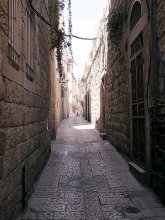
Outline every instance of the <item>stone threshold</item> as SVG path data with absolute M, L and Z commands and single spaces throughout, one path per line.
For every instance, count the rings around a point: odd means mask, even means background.
M 104 140 L 106 140 L 106 133 L 99 133 L 101 138 Z
M 143 184 L 147 184 L 147 172 L 142 168 L 140 166 L 133 162 L 128 162 L 129 167 L 129 171 L 134 175 L 137 180 Z

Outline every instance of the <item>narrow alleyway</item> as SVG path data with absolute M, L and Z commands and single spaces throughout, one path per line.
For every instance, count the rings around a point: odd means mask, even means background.
M 117 151 L 107 141 L 103 141 L 99 136 L 99 133 L 88 123 L 81 117 L 75 117 L 64 120 L 59 129 L 57 139 L 52 142 L 52 152 L 49 160 L 37 184 L 34 192 L 29 200 L 27 208 L 24 213 L 19 219 L 24 219 L 47 220 L 51 219 L 64 220 L 102 220 L 143 219 L 154 220 L 165 219 L 165 210 L 151 191 L 141 186 L 129 172 L 127 163 Z

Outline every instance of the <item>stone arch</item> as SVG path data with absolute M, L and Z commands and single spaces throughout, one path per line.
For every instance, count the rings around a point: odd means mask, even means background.
M 134 30 L 133 29 L 140 19 L 142 14 L 141 3 L 140 1 L 135 1 L 131 10 L 131 12 L 129 24 L 130 31 Z
M 131 0 L 131 3 L 128 15 L 127 31 L 128 31 L 129 56 L 130 82 L 130 122 L 131 152 L 131 156 L 133 161 L 141 167 L 143 167 L 146 171 L 148 166 L 149 162 L 147 158 L 148 151 L 147 142 L 148 144 L 147 130 L 148 119 L 146 105 L 146 91 L 145 86 L 147 81 L 147 77 L 149 69 L 149 63 L 148 59 L 149 55 L 149 36 L 148 9 L 146 1 L 135 0 Z

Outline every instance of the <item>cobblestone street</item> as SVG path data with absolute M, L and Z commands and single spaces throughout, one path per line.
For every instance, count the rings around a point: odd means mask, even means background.
M 161 220 L 165 219 L 165 210 L 152 191 L 140 185 L 133 176 L 129 172 L 127 163 L 111 144 L 106 141 L 101 139 L 98 132 L 87 122 L 81 117 L 73 117 L 64 120 L 59 128 L 56 140 L 52 141 L 52 150 L 50 158 L 43 171 L 38 181 L 34 192 L 30 198 L 27 207 L 22 216 L 17 219 L 22 220 L 32 219 L 39 220 L 47 220 L 51 219 L 64 220 L 111 220 L 134 219 Z

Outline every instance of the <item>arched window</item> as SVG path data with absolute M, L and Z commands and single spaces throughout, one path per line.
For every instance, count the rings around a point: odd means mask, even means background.
M 130 31 L 132 31 L 135 26 L 138 22 L 141 17 L 141 5 L 139 1 L 136 1 L 133 6 L 130 19 Z

